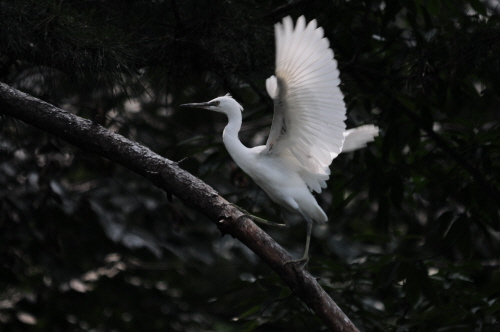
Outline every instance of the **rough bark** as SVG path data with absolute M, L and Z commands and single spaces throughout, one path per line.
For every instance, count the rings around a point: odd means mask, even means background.
M 148 179 L 158 187 L 175 196 L 186 204 L 207 216 L 225 234 L 229 234 L 246 245 L 273 269 L 294 293 L 301 298 L 332 331 L 359 331 L 355 326 L 317 282 L 306 270 L 302 270 L 293 264 L 282 265 L 291 259 L 290 255 L 268 235 L 223 198 L 212 188 L 191 174 L 179 168 L 177 164 L 154 153 L 149 149 L 127 139 L 100 126 L 15 89 L 0 82 L 0 114 L 16 118 L 63 139 L 82 149 L 113 161 Z

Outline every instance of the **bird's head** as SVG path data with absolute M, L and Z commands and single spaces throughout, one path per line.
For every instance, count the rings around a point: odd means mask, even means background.
M 202 103 L 192 103 L 179 105 L 182 107 L 189 107 L 206 109 L 226 114 L 227 115 L 232 112 L 243 112 L 243 107 L 235 100 L 228 94 L 224 96 L 218 97 L 210 101 Z

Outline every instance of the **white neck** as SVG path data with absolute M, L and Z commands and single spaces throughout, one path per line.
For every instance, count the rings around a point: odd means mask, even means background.
M 228 123 L 224 130 L 223 135 L 223 141 L 229 153 L 233 159 L 238 165 L 241 168 L 246 172 L 247 168 L 247 165 L 252 164 L 250 159 L 252 155 L 249 149 L 242 144 L 238 137 L 238 134 L 241 128 L 242 120 L 242 115 L 240 110 L 234 112 L 230 112 L 227 114 L 228 118 Z

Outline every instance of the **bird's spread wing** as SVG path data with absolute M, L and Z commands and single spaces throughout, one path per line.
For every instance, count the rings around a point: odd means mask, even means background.
M 277 157 L 297 159 L 300 172 L 310 189 L 320 192 L 329 176 L 329 166 L 334 158 L 341 152 L 344 140 L 346 111 L 342 93 L 338 87 L 340 80 L 336 62 L 328 41 L 324 36 L 323 29 L 313 20 L 306 27 L 305 18 L 301 16 L 294 27 L 290 17 L 284 18 L 282 23 L 275 24 L 276 52 L 276 75 L 269 78 L 266 83 L 267 92 L 274 99 L 275 111 L 271 131 L 263 152 Z

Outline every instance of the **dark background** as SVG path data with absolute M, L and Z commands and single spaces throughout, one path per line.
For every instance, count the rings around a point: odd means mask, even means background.
M 328 225 L 314 227 L 309 270 L 362 331 L 500 331 L 499 117 L 500 113 L 500 9 L 497 2 L 434 0 L 374 1 L 159 1 L 98 1 L 0 0 L 0 80 L 55 105 L 92 120 L 175 161 L 184 159 L 180 166 L 214 187 L 227 199 L 260 216 L 279 222 L 279 208 L 232 162 L 222 143 L 221 133 L 226 122 L 224 116 L 201 110 L 178 108 L 181 103 L 206 101 L 229 92 L 245 107 L 241 139 L 248 147 L 265 143 L 272 116 L 272 103 L 265 91 L 264 80 L 274 73 L 274 24 L 287 15 L 318 19 L 338 59 L 348 116 L 348 128 L 372 122 L 381 128 L 381 135 L 368 148 L 336 158 L 332 165 L 328 189 L 316 197 L 330 218 Z M 173 202 L 148 181 L 115 164 L 74 147 L 27 124 L 0 116 L 0 331 L 319 331 L 325 327 L 268 267 L 238 241 L 221 235 L 212 223 L 174 198 Z M 296 258 L 302 254 L 305 237 L 305 222 L 294 218 L 289 232 L 263 227 Z

